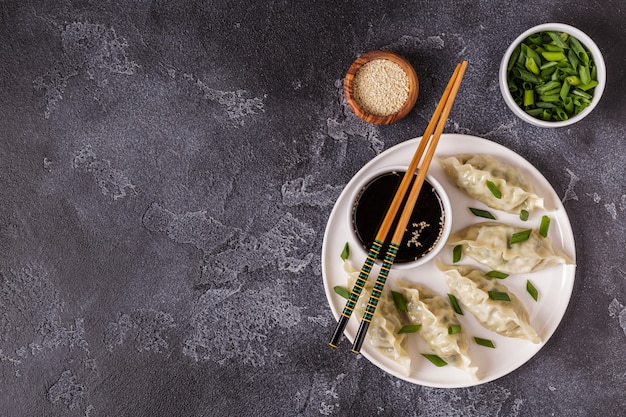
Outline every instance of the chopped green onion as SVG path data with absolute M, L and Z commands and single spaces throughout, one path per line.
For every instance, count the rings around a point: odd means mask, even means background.
M 548 216 L 544 215 L 541 220 L 539 231 L 539 234 L 544 238 L 548 236 L 548 232 L 550 224 L 550 219 Z
M 534 286 L 530 280 L 527 280 L 526 287 L 527 291 L 532 297 L 536 302 L 538 299 L 538 291 Z
M 350 294 L 348 290 L 346 288 L 339 286 L 335 286 L 334 289 L 335 293 L 346 299 L 349 299 Z
M 348 242 L 346 242 L 340 255 L 342 260 L 344 261 L 348 259 L 350 251 L 349 250 L 349 246 Z
M 440 367 L 447 365 L 447 362 L 438 356 L 433 354 L 426 354 L 422 353 L 422 357 L 423 356 L 435 365 L 435 366 Z
M 474 341 L 479 345 L 486 347 L 493 348 L 495 348 L 495 346 L 493 342 L 491 340 L 477 337 L 474 337 Z
M 590 105 L 597 82 L 597 67 L 589 50 L 576 39 L 564 32 L 552 31 L 545 31 L 530 35 L 515 48 L 507 64 L 507 84 L 514 101 L 530 115 L 540 119 L 552 121 L 567 120 L 582 111 Z M 581 102 L 571 106 L 571 98 L 586 92 L 588 102 Z M 553 111 L 533 111 L 540 108 L 551 108 L 548 103 L 561 110 Z M 586 88 L 573 88 L 578 86 L 585 86 Z M 535 90 L 535 94 L 530 90 Z
M 532 89 L 528 89 L 524 91 L 523 99 L 523 103 L 524 107 L 532 106 L 534 103 L 534 92 Z
M 538 109 L 529 109 L 525 110 L 526 112 L 527 113 L 533 116 L 533 117 L 537 117 L 541 114 L 543 110 L 540 108 L 536 108 Z
M 594 88 L 598 85 L 598 82 L 594 80 L 593 80 L 586 84 L 582 84 L 578 86 L 578 89 L 584 91 Z
M 567 54 L 567 58 L 570 64 L 573 68 L 578 68 L 579 62 L 578 55 L 571 49 L 569 49 Z
M 570 37 L 569 41 L 569 45 L 571 48 L 577 55 L 581 61 L 585 62 L 585 55 L 586 57 L 587 53 L 585 49 L 582 45 L 576 38 L 572 37 Z M 588 55 L 587 57 L 586 59 L 588 59 Z
M 501 199 L 502 195 L 501 192 L 495 183 L 489 180 L 487 180 L 486 183 L 487 188 L 489 189 L 496 199 Z
M 544 81 L 540 76 L 536 75 L 529 71 L 523 68 L 519 67 L 515 67 L 512 71 L 515 77 L 523 81 L 529 82 L 533 84 L 539 84 Z
M 555 52 L 549 51 L 544 51 L 546 52 L 542 52 L 542 56 L 548 61 L 561 61 L 566 60 L 566 57 L 563 51 L 553 51 Z
M 592 96 L 584 91 L 578 88 L 577 88 L 572 91 L 572 94 L 577 96 L 582 97 L 588 100 L 592 100 Z
M 542 37 L 540 33 L 536 33 L 529 36 L 528 39 L 530 42 L 536 45 L 543 45 L 543 41 Z
M 509 243 L 510 245 L 523 242 L 529 239 L 530 235 L 532 231 L 531 229 L 527 229 L 513 234 L 510 239 Z
M 488 291 L 489 298 L 496 301 L 510 301 L 510 297 L 509 297 L 508 293 L 504 292 L 496 291 Z
M 486 273 L 485 272 L 485 276 L 490 278 L 503 279 L 507 278 L 510 275 L 496 270 L 492 270 Z
M 553 44 L 545 44 L 544 43 L 543 48 L 545 48 L 545 51 L 541 51 L 543 52 L 547 51 L 552 52 L 563 52 L 564 50 L 564 48 L 558 46 Z
M 539 98 L 540 101 L 548 103 L 560 103 L 561 101 L 560 95 L 558 95 L 558 91 L 555 90 L 552 94 L 552 92 L 540 95 Z
M 568 118 L 569 118 L 567 114 L 562 108 L 558 107 L 556 109 L 555 107 L 556 120 L 568 120 Z
M 559 94 L 562 100 L 565 100 L 568 96 L 570 88 L 570 84 L 566 81 L 564 81 L 561 87 Z
M 555 88 L 560 88 L 561 84 L 560 82 L 556 81 L 550 81 L 548 82 L 535 88 L 535 91 L 539 94 L 543 94 L 550 90 L 557 89 Z
M 537 51 L 536 51 L 524 44 L 522 44 L 521 48 L 524 55 L 525 60 L 524 62 L 527 69 L 535 74 L 539 74 L 538 67 L 535 73 L 534 65 L 539 66 L 542 60 L 540 56 Z M 530 61 L 534 62 L 530 64 L 530 68 L 528 65 Z
M 518 45 L 513 51 L 511 57 L 507 66 L 507 71 L 510 71 L 520 55 L 521 49 Z
M 470 207 L 469 210 L 476 216 L 495 220 L 496 218 L 492 213 L 486 210 L 474 208 Z
M 540 69 L 543 70 L 552 69 L 553 72 L 556 68 L 554 67 L 557 67 L 557 62 L 551 61 L 553 62 L 548 62 L 542 65 L 541 65 Z
M 537 108 L 544 109 L 548 109 L 555 108 L 556 106 L 556 105 L 552 103 L 542 102 L 544 101 L 539 101 L 535 104 Z
M 582 83 L 580 78 L 578 76 L 574 75 L 566 77 L 564 81 L 569 84 L 573 86 L 577 86 L 581 84 Z
M 567 38 L 568 35 L 566 33 L 562 33 L 560 34 L 557 32 L 552 31 L 548 31 L 547 34 L 551 39 L 554 44 L 559 47 L 564 49 L 568 47 L 564 40 L 561 36 Z
M 453 249 L 453 263 L 456 263 L 460 261 L 462 256 L 462 245 L 456 245 Z
M 529 212 L 527 210 L 523 209 L 520 212 L 520 216 L 519 216 L 522 221 L 527 221 L 529 217 Z
M 418 324 L 414 325 L 407 325 L 402 327 L 398 332 L 398 334 L 413 333 L 414 333 L 420 330 L 421 326 L 421 324 Z
M 457 334 L 461 332 L 461 325 L 459 324 L 453 324 L 448 327 L 448 334 L 451 335 Z
M 580 65 L 579 68 L 579 73 L 581 81 L 584 84 L 591 82 L 591 78 L 590 71 L 589 67 L 586 65 Z
M 526 58 L 525 65 L 526 69 L 527 69 L 532 73 L 536 75 L 539 75 L 540 71 L 538 66 L 535 60 L 531 57 L 527 56 Z
M 541 117 L 540 118 L 544 120 L 550 120 L 552 116 L 552 110 L 549 109 L 552 107 L 557 107 L 553 105 L 550 107 L 546 107 L 546 109 L 541 113 Z M 542 103 L 546 105 L 552 104 L 550 103 Z
M 465 315 L 464 314 L 460 306 L 456 297 L 452 294 L 448 293 L 448 297 L 451 305 L 456 314 L 463 315 Z
M 400 311 L 404 312 L 408 312 L 408 308 L 406 304 L 405 300 L 402 294 L 398 292 L 394 291 L 391 291 L 396 308 Z

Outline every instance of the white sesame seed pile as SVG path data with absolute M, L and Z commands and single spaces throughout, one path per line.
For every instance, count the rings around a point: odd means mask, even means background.
M 379 116 L 387 116 L 399 111 L 408 98 L 409 88 L 409 80 L 407 74 L 398 64 L 386 59 L 375 59 L 363 65 L 356 73 L 353 82 L 353 95 L 364 111 L 372 115 Z

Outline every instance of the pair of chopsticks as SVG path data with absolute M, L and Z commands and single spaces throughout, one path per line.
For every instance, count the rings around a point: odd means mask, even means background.
M 329 345 L 335 349 L 339 342 L 355 306 L 365 285 L 376 258 L 381 250 L 404 198 L 414 177 L 414 181 L 396 227 L 386 251 L 380 271 L 373 289 L 352 347 L 352 352 L 359 353 L 366 334 L 380 298 L 390 270 L 393 264 L 403 236 L 413 210 L 440 137 L 444 128 L 467 66 L 467 61 L 462 61 L 456 68 L 437 106 L 388 210 L 370 247 L 365 261 L 347 301 Z M 416 178 L 414 174 L 426 149 L 426 152 Z M 430 147 L 426 148 L 430 141 Z

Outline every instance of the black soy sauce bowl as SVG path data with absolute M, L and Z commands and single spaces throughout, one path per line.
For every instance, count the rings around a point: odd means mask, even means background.
M 442 186 L 432 176 L 427 175 L 403 237 L 394 264 L 394 268 L 399 269 L 413 268 L 424 264 L 433 259 L 445 245 L 452 226 L 452 212 L 450 200 Z M 348 220 L 353 239 L 358 243 L 358 247 L 367 253 L 407 168 L 406 166 L 390 166 L 374 171 L 358 183 L 351 197 Z M 400 211 L 392 225 L 386 244 L 394 231 Z M 383 246 L 383 250 L 379 255 L 377 263 L 382 263 L 386 246 Z

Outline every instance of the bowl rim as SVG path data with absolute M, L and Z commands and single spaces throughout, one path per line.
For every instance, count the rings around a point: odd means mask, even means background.
M 398 53 L 388 50 L 374 50 L 365 53 L 356 58 L 350 66 L 344 78 L 344 95 L 346 102 L 354 114 L 358 117 L 367 122 L 375 124 L 391 124 L 404 118 L 411 111 L 415 104 L 419 93 L 419 81 L 415 70 L 411 63 L 403 56 Z M 352 83 L 356 74 L 361 67 L 367 63 L 377 59 L 386 59 L 397 64 L 404 70 L 408 77 L 409 81 L 409 91 L 407 99 L 403 106 L 395 113 L 385 116 L 379 116 L 371 114 L 365 111 L 354 97 L 353 92 Z
M 545 23 L 529 28 L 521 34 L 510 44 L 505 53 L 500 64 L 499 75 L 499 84 L 502 95 L 507 105 L 513 113 L 523 120 L 533 125 L 541 127 L 554 128 L 567 126 L 575 123 L 581 120 L 589 114 L 598 104 L 604 91 L 606 84 L 606 67 L 603 55 L 601 51 L 597 45 L 589 36 L 579 29 L 570 25 L 562 23 Z M 591 104 L 580 113 L 567 120 L 554 122 L 541 120 L 530 115 L 523 111 L 514 101 L 508 88 L 507 79 L 507 66 L 511 55 L 516 46 L 520 44 L 523 40 L 532 34 L 550 30 L 564 32 L 575 37 L 591 52 L 597 68 L 597 78 L 598 84 L 595 88 L 593 98 Z
M 446 245 L 447 241 L 452 229 L 452 203 L 446 191 L 439 181 L 428 172 L 425 178 L 439 196 L 442 206 L 444 222 L 441 235 L 431 251 L 420 258 L 412 261 L 394 263 L 392 269 L 404 270 L 414 268 L 425 264 L 435 258 Z M 348 209 L 345 214 L 350 234 L 350 240 L 356 244 L 350 246 L 351 250 L 354 245 L 363 258 L 367 257 L 367 252 L 364 248 L 353 227 L 353 211 L 355 206 L 356 200 L 362 189 L 372 181 L 382 175 L 395 171 L 402 171 L 407 172 L 409 166 L 400 164 L 386 166 L 373 170 L 360 181 L 356 185 L 349 198 L 350 204 Z M 382 265 L 381 261 L 376 258 L 376 265 Z M 389 243 L 386 239 L 385 245 Z

